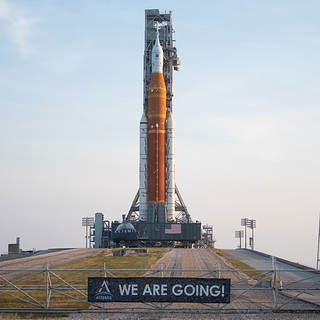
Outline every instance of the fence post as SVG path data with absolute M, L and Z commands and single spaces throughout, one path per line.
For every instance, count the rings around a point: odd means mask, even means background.
M 48 264 L 46 264 L 45 272 L 44 277 L 45 275 L 45 309 L 48 309 L 49 305 L 49 298 L 48 300 L 49 296 L 49 287 L 48 270 Z
M 274 305 L 273 308 L 276 309 L 277 309 L 278 301 L 278 274 L 276 266 L 276 257 L 272 256 L 272 260 L 273 278 L 273 284 L 272 289 L 274 301 Z
M 160 266 L 161 270 L 161 276 L 163 279 L 164 275 L 164 270 L 166 267 L 164 263 L 163 262 Z

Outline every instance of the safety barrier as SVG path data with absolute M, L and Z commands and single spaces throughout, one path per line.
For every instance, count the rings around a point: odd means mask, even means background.
M 190 314 L 197 313 L 252 313 L 285 312 L 320 312 L 320 275 L 308 270 L 277 270 L 275 263 L 273 269 L 269 270 L 211 269 L 204 270 L 182 269 L 177 268 L 169 269 L 162 265 L 161 269 L 109 269 L 105 266 L 100 269 L 56 269 L 47 267 L 42 269 L 0 269 L 0 312 L 79 312 L 92 313 L 96 312 L 119 313 L 186 313 Z M 231 279 L 231 290 L 230 303 L 157 303 L 144 301 L 119 303 L 113 302 L 100 303 L 88 301 L 87 290 L 88 277 L 122 278 L 131 276 L 138 277 L 149 277 L 170 277 Z

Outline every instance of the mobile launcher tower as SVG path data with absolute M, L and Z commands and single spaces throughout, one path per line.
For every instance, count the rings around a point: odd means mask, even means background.
M 176 49 L 173 44 L 172 13 L 161 13 L 156 9 L 151 10 L 145 10 L 145 37 L 144 60 L 144 95 L 143 112 L 140 124 L 140 148 L 139 189 L 133 201 L 128 214 L 123 216 L 122 222 L 115 221 L 111 223 L 111 230 L 103 232 L 107 238 L 103 241 L 117 245 L 138 246 L 180 246 L 189 247 L 201 239 L 201 224 L 197 220 L 194 224 L 175 183 L 174 127 L 172 112 L 172 105 L 173 69 L 177 71 L 180 64 Z M 107 239 L 108 233 L 112 239 Z

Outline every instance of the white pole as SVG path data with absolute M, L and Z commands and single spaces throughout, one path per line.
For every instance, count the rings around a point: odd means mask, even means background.
M 317 255 L 317 264 L 316 269 L 319 270 L 319 261 L 320 263 L 319 258 L 320 242 L 320 214 L 319 217 L 319 223 L 318 236 L 318 240 Z
M 86 248 L 88 248 L 88 222 L 87 220 L 86 229 Z

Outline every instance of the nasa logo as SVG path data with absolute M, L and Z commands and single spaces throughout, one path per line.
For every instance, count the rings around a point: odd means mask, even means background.
M 103 280 L 102 284 L 95 290 L 95 294 L 94 296 L 95 300 L 100 301 L 111 301 L 112 299 L 112 294 L 109 288 L 107 280 Z

